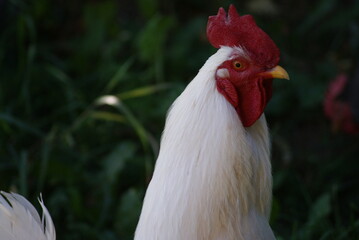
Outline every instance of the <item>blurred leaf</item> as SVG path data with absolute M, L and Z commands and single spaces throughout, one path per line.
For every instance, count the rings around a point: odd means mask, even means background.
M 143 146 L 146 151 L 148 150 L 149 143 L 147 135 L 148 135 L 147 132 L 143 126 L 128 108 L 121 101 L 118 97 L 111 95 L 107 95 L 99 98 L 95 101 L 96 106 L 97 105 L 107 105 L 112 106 L 118 110 L 123 113 L 123 114 L 126 118 L 128 123 L 133 127 L 141 141 Z
M 300 106 L 301 107 L 306 110 L 311 109 L 315 108 L 313 107 L 321 106 L 324 98 L 324 94 L 326 89 L 326 85 L 322 84 L 319 78 L 314 78 L 310 75 L 306 73 L 300 72 L 296 72 L 295 74 L 294 72 L 295 79 L 296 80 L 292 82 L 292 84 L 297 94 Z
M 321 28 L 316 31 L 315 34 L 321 34 L 332 30 L 337 31 L 339 32 L 344 30 L 348 30 L 351 24 L 353 24 L 357 23 L 357 20 L 359 16 L 359 2 L 356 1 L 355 4 L 346 7 L 345 11 L 339 11 L 335 14 L 333 15 L 327 20 L 323 22 Z M 347 38 L 347 36 L 344 37 Z
M 77 191 L 76 187 L 72 186 L 68 188 L 67 187 L 66 191 L 68 195 L 71 205 L 70 207 L 74 215 L 80 217 L 80 216 L 85 213 L 82 211 L 83 205 L 83 195 L 78 191 Z
M 158 0 L 138 0 L 137 2 L 139 6 L 140 10 L 141 14 L 147 18 L 149 18 L 157 12 L 158 8 Z
M 150 69 L 155 75 L 156 80 L 159 82 L 164 82 L 164 59 L 163 61 L 164 53 L 164 49 L 165 43 L 169 33 L 170 28 L 174 25 L 174 19 L 171 17 L 167 17 L 159 15 L 152 17 L 145 27 L 138 36 L 136 43 L 139 51 L 139 55 L 142 60 L 150 65 Z
M 281 208 L 280 210 L 280 205 L 276 198 L 273 198 L 272 201 L 272 206 L 270 216 L 270 222 L 271 224 L 277 221 L 277 219 L 280 214 Z
M 162 53 L 167 36 L 170 29 L 173 26 L 174 22 L 173 18 L 169 17 L 161 16 L 157 15 L 157 16 L 152 17 L 145 27 L 140 33 L 137 39 L 137 44 L 139 51 L 140 56 L 144 61 L 151 62 L 155 61 Z
M 170 85 L 168 84 L 156 84 L 158 85 L 148 86 L 142 87 L 125 92 L 122 93 L 118 95 L 119 98 L 123 100 L 133 98 L 141 97 L 150 95 L 162 90 L 167 89 L 168 89 Z
M 10 124 L 14 125 L 19 128 L 25 131 L 35 135 L 38 136 L 43 136 L 43 133 L 38 129 L 34 127 L 27 123 L 23 122 L 20 120 L 8 114 L 4 113 L 0 113 L 0 120 L 4 121 Z
M 27 197 L 28 191 L 28 185 L 27 187 L 28 178 L 27 180 L 28 174 L 28 155 L 26 151 L 22 151 L 20 156 L 19 157 L 18 169 L 19 171 L 19 180 L 20 192 L 23 196 Z
M 51 75 L 53 76 L 55 80 L 57 80 L 63 84 L 64 86 L 68 86 L 71 82 L 71 80 L 69 76 L 62 70 L 55 66 L 51 65 L 47 65 L 45 68 L 50 74 Z
M 141 199 L 141 194 L 137 190 L 132 188 L 127 191 L 122 197 L 117 211 L 116 222 L 116 229 L 120 237 L 127 239 L 133 238 L 133 234 L 140 214 L 142 202 Z
M 298 29 L 298 31 L 300 34 L 304 34 L 310 28 L 319 23 L 317 22 L 327 14 L 335 7 L 337 0 L 321 0 L 317 5 L 315 9 L 315 11 L 311 12 L 311 14 L 303 21 Z
M 318 198 L 311 208 L 309 217 L 308 221 L 308 225 L 312 226 L 317 223 L 324 218 L 326 218 L 331 211 L 330 199 L 330 195 L 326 193 L 324 194 Z
M 359 24 L 357 23 L 352 23 L 350 26 L 351 38 L 349 39 L 351 48 L 353 53 L 353 55 L 359 55 Z M 1 56 L 0 58 L 1 60 Z
M 99 48 L 105 40 L 108 29 L 114 27 L 114 23 L 116 18 L 116 6 L 114 1 L 104 0 L 106 1 L 97 1 L 90 4 L 86 4 L 84 10 L 84 18 L 86 29 L 87 29 L 86 34 L 87 35 L 83 40 L 81 47 L 85 55 L 85 52 L 91 53 L 98 52 Z
M 106 87 L 105 86 L 105 91 L 106 93 L 110 93 L 123 78 L 127 74 L 130 67 L 133 63 L 133 59 L 132 58 L 128 60 L 125 63 L 120 66 L 115 74 L 108 83 Z
M 48 168 L 49 158 L 51 150 L 51 144 L 49 144 L 49 140 L 47 140 L 44 144 L 42 148 L 41 163 L 39 173 L 40 171 L 39 177 L 38 175 L 37 192 L 41 192 L 43 190 L 44 182 L 45 184 L 45 179 Z M 52 131 L 49 135 L 48 139 L 52 137 L 53 132 Z
M 309 215 L 308 220 L 306 224 L 305 233 L 306 239 L 311 239 L 312 236 L 319 230 L 318 226 L 321 225 L 323 226 L 323 221 L 327 218 L 331 211 L 330 196 L 329 194 L 325 193 L 316 200 L 312 206 L 309 212 Z
M 93 118 L 108 121 L 110 121 L 122 123 L 126 122 L 125 118 L 121 115 L 119 114 L 102 111 L 93 111 L 90 113 L 90 117 Z
M 126 117 L 128 121 L 134 129 L 136 132 L 141 141 L 143 147 L 146 152 L 148 149 L 149 143 L 146 129 L 144 127 L 140 122 L 132 113 L 124 104 L 120 104 L 116 106 L 118 110 L 120 110 Z
M 203 64 L 203 62 L 207 59 L 211 52 L 211 48 L 204 48 L 203 43 L 207 44 L 205 37 L 205 31 L 204 26 L 206 26 L 206 20 L 201 15 L 192 19 L 191 21 L 180 27 L 179 26 L 175 26 L 176 35 L 170 37 L 174 42 L 172 46 L 166 51 L 170 51 L 168 55 L 169 56 L 174 67 L 172 71 L 173 71 L 179 76 L 181 76 L 183 72 L 183 69 L 188 69 L 193 71 L 194 75 Z M 192 50 L 196 48 L 196 51 Z
M 134 154 L 135 150 L 135 146 L 130 142 L 123 142 L 119 144 L 118 144 L 114 149 L 104 160 L 104 175 L 107 180 L 109 185 L 113 184 L 122 170 L 123 170 L 125 164 Z

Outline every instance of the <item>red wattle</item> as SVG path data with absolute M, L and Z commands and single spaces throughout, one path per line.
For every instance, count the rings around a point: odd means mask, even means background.
M 255 80 L 250 84 L 246 84 L 242 86 L 238 89 L 227 79 L 220 79 L 220 78 L 216 80 L 218 90 L 235 109 L 244 127 L 250 127 L 257 121 L 264 111 L 265 107 L 269 101 L 272 95 L 272 80 Z
M 239 104 L 236 110 L 241 119 L 242 123 L 244 127 L 249 127 L 257 121 L 264 111 L 266 105 L 269 100 L 268 97 L 269 97 L 266 89 L 260 81 L 256 81 L 252 84 L 248 84 L 242 87 L 239 92 Z
M 222 94 L 231 105 L 235 108 L 238 106 L 238 94 L 236 89 L 232 83 L 227 79 L 218 78 L 216 82 L 218 91 Z

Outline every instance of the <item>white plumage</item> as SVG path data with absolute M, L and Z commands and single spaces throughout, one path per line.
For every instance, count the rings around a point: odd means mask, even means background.
M 222 47 L 213 56 L 209 58 L 198 74 L 174 103 L 169 112 L 161 142 L 161 148 L 152 179 L 147 190 L 140 219 L 136 231 L 135 240 L 236 240 L 275 239 L 268 223 L 271 204 L 271 187 L 272 183 L 268 131 L 264 115 L 254 125 L 248 128 L 243 127 L 234 108 L 217 90 L 214 76 L 219 65 L 230 57 L 234 48 Z
M 56 236 L 55 229 L 50 215 L 41 198 L 39 200 L 43 212 L 41 220 L 35 208 L 23 197 L 21 195 L 14 193 L 8 193 L 1 191 L 0 198 L 0 240 L 55 240 Z

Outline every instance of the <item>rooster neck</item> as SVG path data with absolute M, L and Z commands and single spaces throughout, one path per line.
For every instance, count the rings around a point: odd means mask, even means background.
M 271 198 L 271 173 L 269 159 L 269 143 L 266 122 L 263 115 L 251 128 L 244 128 L 240 122 L 235 110 L 216 89 L 214 77 L 216 67 L 229 55 L 230 49 L 222 48 L 208 60 L 196 77 L 174 103 L 169 113 L 161 142 L 161 147 L 153 177 L 147 191 L 139 223 L 136 232 L 136 239 L 250 239 L 251 233 L 247 228 L 252 224 L 257 224 L 268 217 Z M 152 236 L 147 236 L 151 232 Z

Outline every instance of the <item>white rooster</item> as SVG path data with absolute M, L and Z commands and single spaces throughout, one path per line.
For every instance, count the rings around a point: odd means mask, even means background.
M 267 126 L 263 111 L 272 94 L 272 78 L 289 79 L 287 72 L 277 65 L 279 61 L 279 50 L 269 36 L 258 27 L 251 16 L 239 16 L 232 4 L 227 15 L 222 7 L 217 15 L 209 18 L 207 32 L 210 43 L 219 50 L 209 58 L 198 74 L 174 103 L 169 112 L 162 138 L 160 151 L 153 176 L 146 193 L 140 218 L 135 235 L 135 240 L 264 240 L 275 239 L 268 222 L 271 207 L 272 183 L 270 159 L 270 145 Z M 33 239 L 55 240 L 55 230 L 48 211 L 40 200 L 44 214 L 42 222 L 34 208 L 28 201 L 19 195 L 1 192 L 0 199 L 0 239 L 28 240 Z
M 277 65 L 279 61 L 279 50 L 269 36 L 258 27 L 251 16 L 239 16 L 234 6 L 231 4 L 228 15 L 222 7 L 217 15 L 209 18 L 207 29 L 207 35 L 211 44 L 219 50 L 209 58 L 197 75 L 173 104 L 169 112 L 162 138 L 160 151 L 152 179 L 146 193 L 140 218 L 135 235 L 135 240 L 254 240 L 275 239 L 268 222 L 271 206 L 272 184 L 270 157 L 270 145 L 267 126 L 263 111 L 272 94 L 272 78 L 289 79 L 287 72 Z

